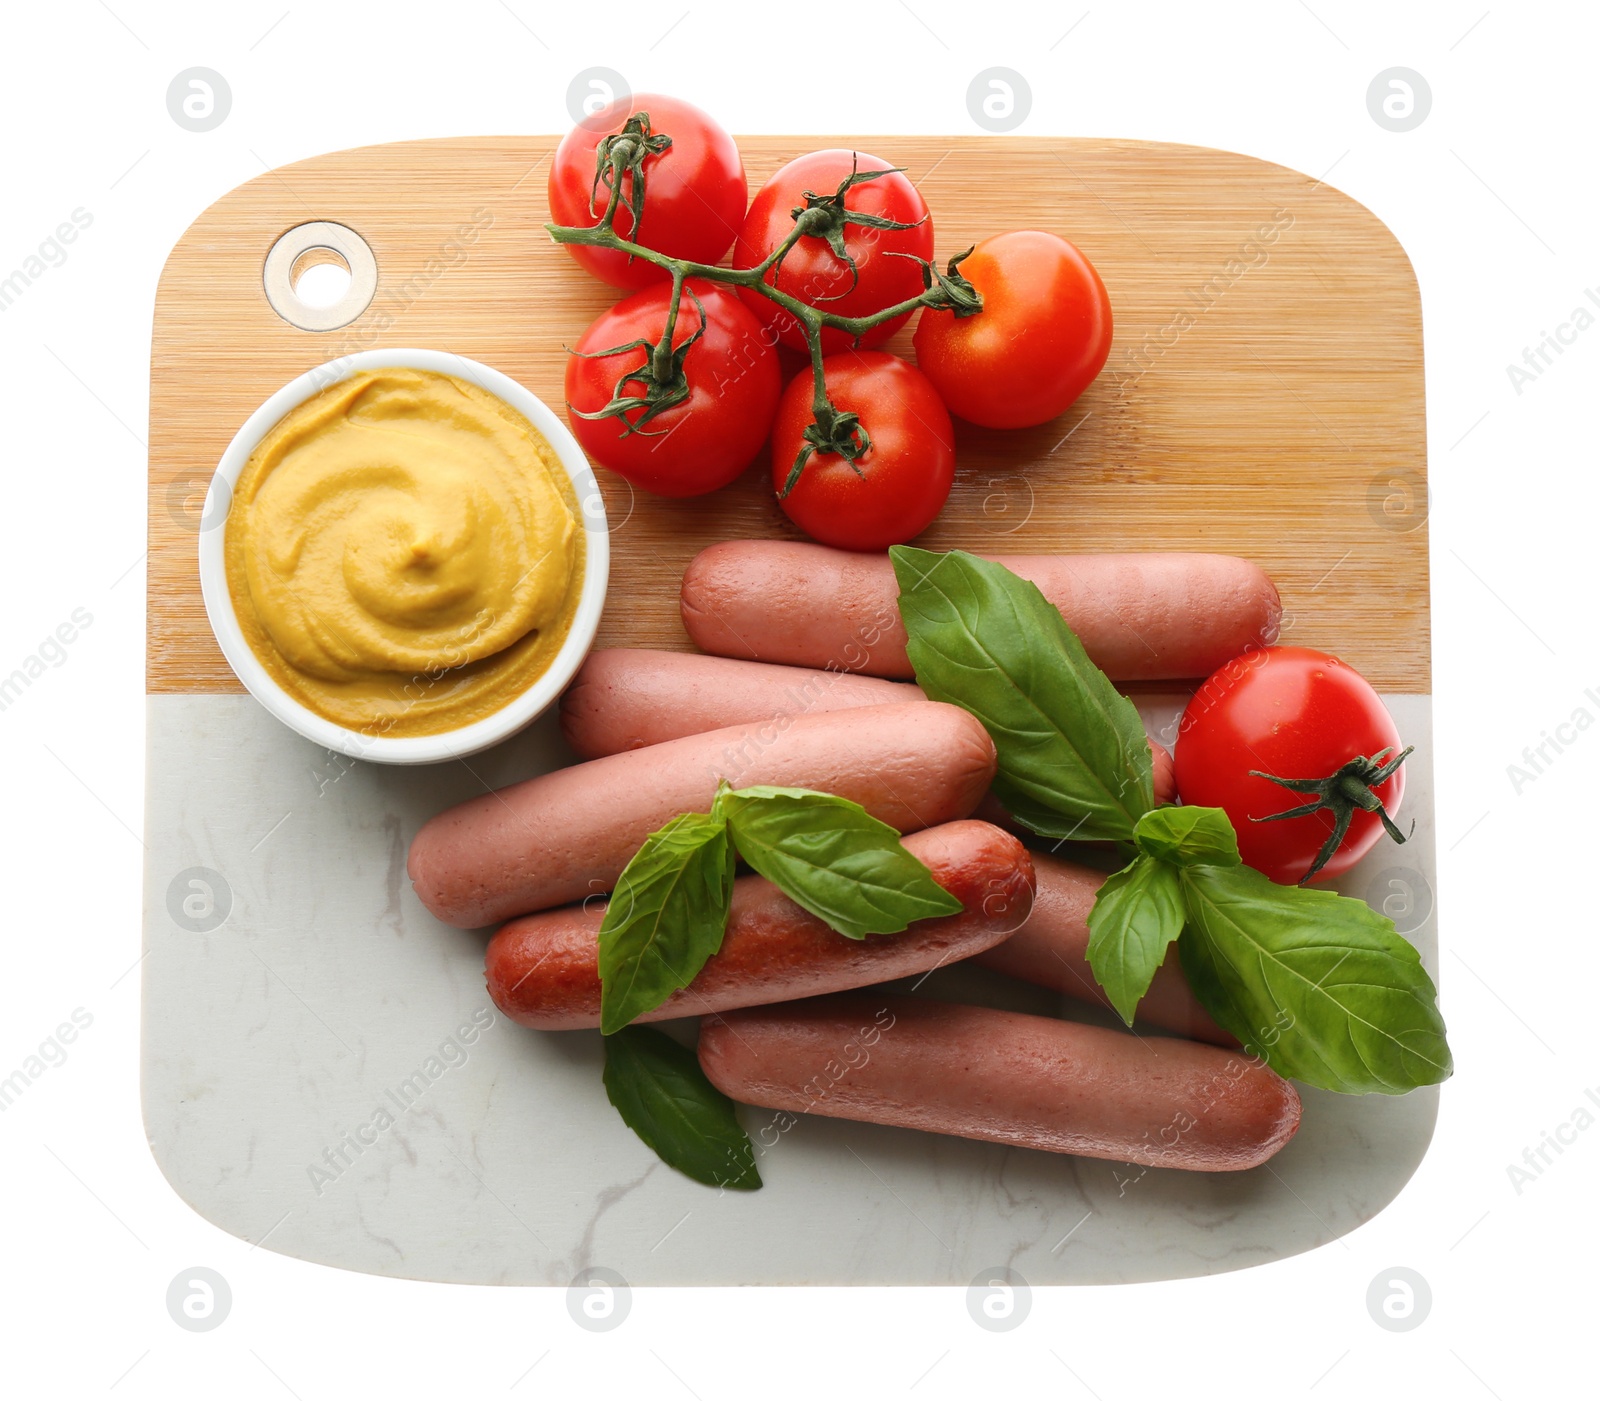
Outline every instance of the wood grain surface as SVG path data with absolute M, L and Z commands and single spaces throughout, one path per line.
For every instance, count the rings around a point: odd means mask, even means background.
M 1286 606 L 1284 639 L 1338 652 L 1388 692 L 1430 691 L 1423 375 L 1419 292 L 1406 254 L 1371 212 L 1311 177 L 1235 154 L 1171 145 L 1070 139 L 872 136 L 856 144 L 907 168 L 931 206 L 939 259 L 1005 228 L 1042 227 L 1069 237 L 1093 259 L 1111 294 L 1117 333 L 1109 362 L 1094 386 L 1056 423 L 1003 433 L 958 426 L 958 477 L 948 508 L 919 544 L 994 552 L 1208 549 L 1256 559 L 1278 583 Z M 582 272 L 546 235 L 545 180 L 556 137 L 492 137 L 403 143 L 332 153 L 272 171 L 232 191 L 198 217 L 172 251 L 159 283 L 152 332 L 147 677 L 150 692 L 223 693 L 243 690 L 214 643 L 201 602 L 196 563 L 199 502 L 227 442 L 249 414 L 292 377 L 343 354 L 387 345 L 451 350 L 497 367 L 561 410 L 565 349 L 616 294 Z M 727 490 L 695 501 L 649 499 L 600 470 L 614 544 L 611 589 L 598 644 L 688 647 L 676 606 L 681 569 L 696 550 L 721 538 L 795 535 L 772 498 L 763 462 Z M 315 219 L 354 227 L 376 252 L 380 289 L 366 313 L 344 329 L 309 334 L 279 319 L 262 292 L 266 251 L 284 230 Z M 740 138 L 752 191 L 789 157 L 837 138 Z M 485 227 L 464 252 L 450 240 L 472 221 Z M 909 327 L 889 347 L 909 352 Z

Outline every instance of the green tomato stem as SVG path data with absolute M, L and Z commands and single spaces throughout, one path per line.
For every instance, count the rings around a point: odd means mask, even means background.
M 825 225 L 842 239 L 840 213 L 847 188 L 891 171 L 852 173 L 833 196 L 814 199 L 795 213 L 793 229 L 756 265 L 741 270 L 672 257 L 619 236 L 613 226 L 622 197 L 623 173 L 632 171 L 635 232 L 643 210 L 644 163 L 650 153 L 670 146 L 670 138 L 649 131 L 647 113 L 632 116 L 624 132 L 612 139 L 604 158 L 611 171 L 609 200 L 599 223 L 592 227 L 545 225 L 556 244 L 608 249 L 659 266 L 672 276 L 672 293 L 663 334 L 647 357 L 651 379 L 665 387 L 664 377 L 682 373 L 671 344 L 684 282 L 689 277 L 756 291 L 795 318 L 806 338 L 813 380 L 812 423 L 805 432 L 801 450 L 780 495 L 788 495 L 811 457 L 819 451 L 842 455 L 859 475 L 856 460 L 870 449 L 871 441 L 855 413 L 837 411 L 826 392 L 821 337 L 824 327 L 839 330 L 857 342 L 873 328 L 927 307 L 971 315 L 982 309 L 982 295 L 957 273 L 954 259 L 947 275 L 940 275 L 923 259 L 925 290 L 919 295 L 865 316 L 842 317 L 804 302 L 766 280 L 803 236 L 826 237 Z M 618 394 L 603 413 L 621 417 L 640 401 Z M 886 222 L 883 227 L 910 227 Z

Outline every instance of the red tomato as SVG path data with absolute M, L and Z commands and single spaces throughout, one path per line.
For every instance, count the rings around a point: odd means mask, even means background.
M 1368 681 L 1331 654 L 1285 645 L 1248 652 L 1216 671 L 1197 692 L 1182 717 L 1175 751 L 1176 785 L 1185 804 L 1224 808 L 1233 823 L 1243 861 L 1284 884 L 1301 881 L 1335 828 L 1335 811 L 1327 807 L 1284 821 L 1257 820 L 1318 800 L 1315 793 L 1292 791 L 1250 771 L 1296 780 L 1326 780 L 1354 761 L 1377 759 L 1377 772 L 1401 753 L 1401 741 L 1393 721 Z M 1325 880 L 1349 871 L 1385 833 L 1379 814 L 1356 807 L 1345 837 L 1314 879 Z M 1370 787 L 1358 773 L 1354 790 L 1374 793 L 1393 819 L 1404 794 L 1404 768 L 1399 768 Z
M 852 463 L 837 453 L 813 453 L 788 496 L 781 494 L 803 443 L 803 433 L 813 421 L 813 376 L 808 368 L 791 380 L 779 403 L 772 439 L 772 476 L 783 510 L 796 525 L 823 544 L 851 550 L 879 550 L 912 540 L 936 518 L 950 494 L 956 452 L 951 418 L 928 378 L 900 358 L 879 351 L 847 351 L 823 360 L 827 392 L 837 411 L 857 413 L 872 446 Z
M 846 211 L 915 226 L 903 229 L 874 228 L 851 222 L 842 223 L 843 247 L 857 266 L 854 282 L 849 265 L 837 257 L 824 236 L 805 233 L 765 280 L 809 305 L 845 317 L 870 315 L 923 292 L 919 263 L 901 253 L 931 260 L 934 244 L 933 225 L 923 198 L 905 174 L 893 173 L 853 185 L 839 203 L 830 199 L 853 171 L 894 170 L 888 162 L 868 154 L 839 149 L 814 152 L 794 159 L 777 171 L 755 195 L 739 233 L 732 260 L 734 268 L 755 267 L 794 230 L 796 210 L 807 210 L 803 217 L 820 229 L 832 218 L 847 218 Z M 793 349 L 808 349 L 799 321 L 755 290 L 740 289 L 747 305 Z M 909 312 L 867 332 L 861 339 L 863 349 L 884 343 L 909 316 Z M 850 349 L 853 337 L 828 327 L 821 334 L 824 354 Z
M 1044 231 L 1017 231 L 998 235 L 980 243 L 957 268 L 984 297 L 983 311 L 960 319 L 951 311 L 924 309 L 913 337 L 918 366 L 931 378 L 952 413 L 973 423 L 992 428 L 1018 428 L 1043 423 L 1063 413 L 1096 377 L 1108 356 L 1113 334 L 1111 306 L 1105 287 L 1090 261 L 1072 243 Z
M 619 133 L 632 113 L 649 112 L 649 131 L 671 137 L 670 148 L 644 157 L 645 197 L 638 238 L 632 240 L 666 255 L 708 264 L 719 263 L 740 229 L 748 193 L 742 163 L 734 140 L 703 111 L 683 101 L 655 94 L 637 94 L 592 116 L 568 132 L 559 145 L 548 178 L 548 199 L 553 223 L 590 228 L 599 224 L 611 195 L 605 183 L 595 186 L 596 150 L 603 138 Z M 643 259 L 631 259 L 614 250 L 566 244 L 567 250 L 586 270 L 615 287 L 638 288 L 671 278 L 666 271 Z M 616 234 L 632 239 L 633 217 L 627 202 L 634 181 L 630 173 L 622 174 L 623 200 L 612 225 Z
M 640 340 L 656 343 L 665 329 L 671 284 L 653 286 L 625 298 L 600 315 L 584 333 L 566 367 L 565 390 L 572 430 L 587 454 L 642 489 L 666 496 L 693 496 L 714 490 L 735 479 L 758 454 L 767 436 L 782 386 L 778 357 L 753 316 L 730 290 L 702 280 L 687 280 L 673 331 L 672 346 L 681 348 L 703 324 L 690 292 L 698 296 L 704 311 L 704 333 L 683 354 L 681 368 L 687 397 L 641 424 L 644 407 L 628 411 L 624 419 L 640 431 L 628 431 L 616 417 L 584 418 L 607 405 L 620 378 L 647 365 L 648 353 L 642 346 L 603 356 L 595 353 Z M 636 378 L 622 387 L 626 395 L 642 395 L 646 386 Z

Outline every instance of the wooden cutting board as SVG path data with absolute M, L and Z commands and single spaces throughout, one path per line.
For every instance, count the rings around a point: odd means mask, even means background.
M 1405 252 L 1371 212 L 1311 177 L 1240 155 L 1176 145 L 1071 139 L 882 136 L 857 144 L 906 168 L 931 207 L 939 260 L 1006 228 L 1043 227 L 1074 240 L 1096 264 L 1110 292 L 1117 330 L 1110 359 L 1096 384 L 1056 423 L 1006 433 L 958 426 L 958 477 L 948 508 L 920 543 L 993 552 L 1207 549 L 1252 557 L 1278 582 L 1286 607 L 1284 639 L 1337 651 L 1387 693 L 1430 691 L 1423 375 L 1419 291 Z M 530 136 L 408 142 L 332 153 L 272 171 L 228 193 L 196 219 L 170 255 L 158 287 L 152 339 L 147 680 L 150 693 L 220 694 L 242 689 L 214 643 L 203 611 L 196 568 L 195 506 L 231 435 L 268 395 L 305 370 L 351 351 L 387 345 L 444 349 L 492 364 L 561 410 L 565 349 L 617 294 L 586 275 L 544 234 L 546 175 L 557 138 Z M 679 503 L 638 496 L 619 478 L 599 472 L 612 528 L 612 589 L 598 644 L 687 647 L 676 605 L 684 563 L 703 545 L 730 537 L 795 535 L 773 501 L 762 463 L 728 490 Z M 315 219 L 341 223 L 361 233 L 376 255 L 379 291 L 362 317 L 334 332 L 303 332 L 277 316 L 263 294 L 263 260 L 285 230 Z M 790 156 L 838 141 L 811 137 L 740 138 L 752 191 Z M 482 231 L 463 256 L 449 246 L 459 227 L 475 221 Z M 908 330 L 889 347 L 909 352 Z
M 448 803 L 569 761 L 551 716 L 472 762 L 408 769 L 350 762 L 301 740 L 246 698 L 212 640 L 196 580 L 198 505 L 227 442 L 252 411 L 293 376 L 355 350 L 389 345 L 454 351 L 506 371 L 559 410 L 566 350 L 613 297 L 543 234 L 550 136 L 408 143 L 336 153 L 273 171 L 225 196 L 197 219 L 173 250 L 157 291 L 152 352 L 143 1092 L 151 1149 L 178 1193 L 223 1230 L 292 1256 L 375 1273 L 483 1284 L 563 1284 L 598 1263 L 636 1284 L 966 1283 L 1001 1259 L 1033 1283 L 1125 1282 L 1212 1273 L 1321 1246 L 1379 1212 L 1412 1174 L 1431 1137 L 1437 1093 L 1359 1099 L 1308 1092 L 1304 1129 L 1270 1167 L 1240 1174 L 1120 1173 L 1116 1165 L 809 1116 L 761 1158 L 767 1191 L 719 1197 L 659 1165 L 604 1101 L 598 1032 L 544 1036 L 497 1023 L 484 996 L 481 936 L 438 926 L 406 888 L 408 836 Z M 1249 555 L 1280 584 L 1287 638 L 1338 651 L 1375 681 L 1418 751 L 1407 767 L 1411 842 L 1377 850 L 1338 887 L 1392 911 L 1435 970 L 1425 454 L 1419 297 L 1406 255 L 1371 214 L 1312 178 L 1236 155 L 1185 147 L 1049 139 L 870 137 L 859 145 L 908 168 L 932 207 L 940 259 L 995 231 L 1036 225 L 1068 235 L 1091 256 L 1110 289 L 1118 329 L 1111 359 L 1095 386 L 1059 422 L 1012 434 L 960 428 L 957 487 L 925 543 L 994 552 L 1201 549 Z M 758 467 L 730 489 L 693 502 L 636 498 L 625 482 L 600 471 L 612 532 L 612 584 L 600 642 L 687 647 L 676 605 L 682 566 L 704 544 L 734 536 L 791 536 Z M 378 292 L 360 319 L 322 334 L 298 330 L 273 312 L 262 287 L 267 250 L 288 229 L 318 220 L 351 227 L 375 252 Z M 476 1022 L 492 1026 L 386 1134 L 333 1152 L 428 1061 L 447 1030 Z M 937 970 L 923 994 L 1057 1015 L 1057 996 L 960 967 Z M 832 143 L 812 137 L 741 140 L 752 187 L 794 153 Z M 1147 722 L 1168 737 L 1183 696 L 1143 697 Z M 478 230 L 464 251 L 450 245 L 463 224 Z

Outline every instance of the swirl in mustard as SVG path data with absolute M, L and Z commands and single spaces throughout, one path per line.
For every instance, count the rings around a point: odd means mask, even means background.
M 503 707 L 547 669 L 571 628 L 583 572 L 583 536 L 570 480 L 544 437 L 501 399 L 465 380 L 430 371 L 393 367 L 361 373 L 328 388 L 288 413 L 262 439 L 239 476 L 226 526 L 225 555 L 234 608 L 253 652 L 277 683 L 323 718 L 370 735 L 437 734 L 472 723 Z

